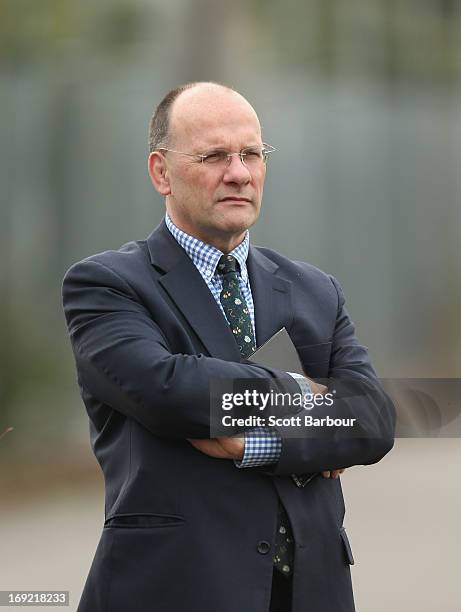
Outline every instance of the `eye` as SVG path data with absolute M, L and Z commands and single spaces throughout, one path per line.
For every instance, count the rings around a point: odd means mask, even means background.
M 204 163 L 212 164 L 214 163 L 218 163 L 227 160 L 227 152 L 223 151 L 212 151 L 201 156 Z
M 255 159 L 260 158 L 262 157 L 262 153 L 261 149 L 246 149 L 242 151 L 242 154 L 248 159 Z

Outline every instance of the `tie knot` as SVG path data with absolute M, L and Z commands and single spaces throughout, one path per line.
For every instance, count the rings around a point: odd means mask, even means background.
M 230 272 L 236 272 L 238 263 L 235 257 L 231 255 L 223 255 L 220 259 L 217 267 L 220 274 L 226 274 Z

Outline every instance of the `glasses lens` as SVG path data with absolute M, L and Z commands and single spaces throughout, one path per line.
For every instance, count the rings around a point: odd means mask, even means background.
M 241 154 L 245 161 L 245 163 L 258 163 L 262 161 L 263 160 L 262 149 L 260 148 L 252 148 L 250 149 L 246 149 L 242 150 Z
M 241 155 L 242 160 L 245 165 L 249 167 L 256 167 L 264 163 L 266 159 L 264 155 L 264 148 L 250 148 L 242 150 Z

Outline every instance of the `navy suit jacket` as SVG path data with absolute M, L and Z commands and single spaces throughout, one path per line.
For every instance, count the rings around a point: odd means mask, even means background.
M 81 394 L 89 416 L 92 447 L 105 476 L 105 524 L 79 606 L 78 612 L 236 612 L 267 612 L 269 608 L 274 537 L 279 496 L 291 520 L 296 543 L 292 612 L 352 612 L 354 608 L 349 567 L 353 560 L 343 523 L 344 503 L 339 479 L 315 478 L 304 487 L 296 485 L 289 475 L 377 462 L 393 447 L 394 407 L 381 390 L 365 347 L 358 344 L 336 279 L 305 263 L 292 261 L 269 249 L 250 246 L 248 269 L 254 301 L 257 341 L 259 346 L 283 326 L 288 330 L 308 376 L 358 380 L 374 392 L 338 400 L 328 414 L 359 418 L 364 435 L 346 439 L 330 436 L 314 438 L 285 438 L 284 427 L 278 428 L 283 438 L 281 458 L 274 467 L 237 469 L 233 461 L 212 458 L 194 449 L 187 439 L 210 437 L 209 379 L 238 379 L 253 385 L 270 381 L 293 393 L 299 390 L 295 382 L 283 371 L 255 365 L 242 359 L 228 325 L 198 270 L 162 223 L 146 240 L 128 243 L 116 251 L 106 251 L 76 263 L 66 274 L 63 285 L 64 309 L 76 363 Z

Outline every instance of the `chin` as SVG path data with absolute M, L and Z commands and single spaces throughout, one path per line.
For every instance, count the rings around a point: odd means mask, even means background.
M 228 211 L 219 225 L 223 231 L 231 233 L 237 233 L 246 231 L 249 228 L 256 222 L 258 216 L 253 209 L 249 210 L 242 210 Z

